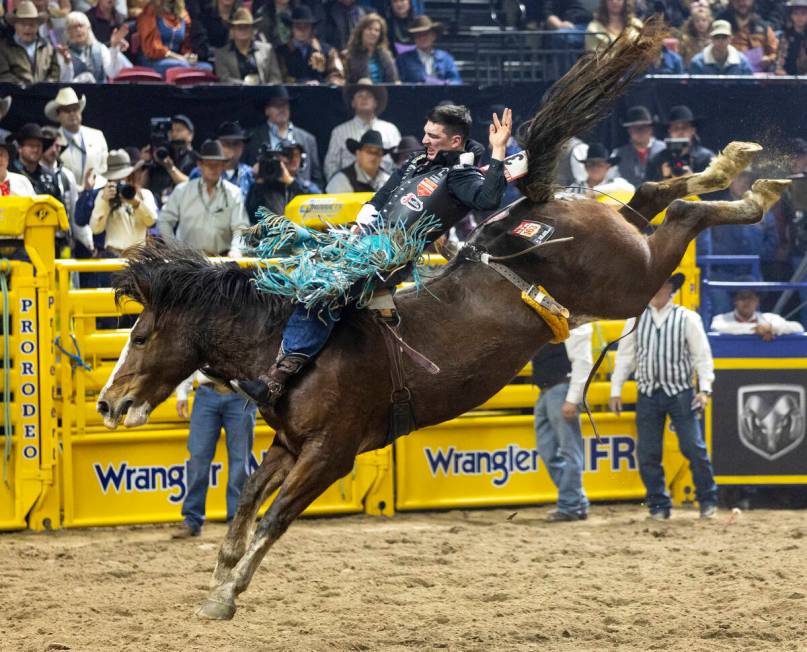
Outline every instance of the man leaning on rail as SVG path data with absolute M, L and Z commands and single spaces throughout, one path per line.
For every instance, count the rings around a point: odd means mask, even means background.
M 357 217 L 356 231 L 410 226 L 432 212 L 440 224 L 426 235 L 428 243 L 438 239 L 471 210 L 492 210 L 498 207 L 506 187 L 503 162 L 512 127 L 512 114 L 509 108 L 504 110 L 501 120 L 494 114 L 489 130 L 489 142 L 492 152 L 490 166 L 484 174 L 475 166 L 483 147 L 469 139 L 471 115 L 465 106 L 446 105 L 437 107 L 428 114 L 422 142 L 426 150 L 413 154 L 361 210 Z M 231 381 L 234 388 L 263 407 L 272 406 L 285 391 L 287 384 L 325 345 L 339 315 L 332 310 L 317 310 L 298 303 L 285 328 L 277 361 L 268 372 L 257 379 Z

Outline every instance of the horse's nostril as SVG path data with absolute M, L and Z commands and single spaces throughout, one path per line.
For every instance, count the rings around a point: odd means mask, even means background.
M 103 416 L 109 415 L 110 409 L 109 404 L 104 400 L 99 400 L 97 403 L 97 411 Z
M 121 405 L 120 412 L 121 416 L 127 414 L 128 410 L 132 405 L 134 401 L 130 399 L 126 399 Z

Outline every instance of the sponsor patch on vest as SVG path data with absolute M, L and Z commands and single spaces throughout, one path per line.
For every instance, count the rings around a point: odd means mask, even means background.
M 416 190 L 417 196 L 422 197 L 429 196 L 437 189 L 438 185 L 432 177 L 427 177 L 418 183 Z
M 520 222 L 516 227 L 511 230 L 512 234 L 525 239 L 535 244 L 547 241 L 554 231 L 554 227 L 540 222 L 524 220 Z
M 423 210 L 424 206 L 422 201 L 413 193 L 409 193 L 400 198 L 400 204 L 410 210 L 415 212 L 419 212 Z

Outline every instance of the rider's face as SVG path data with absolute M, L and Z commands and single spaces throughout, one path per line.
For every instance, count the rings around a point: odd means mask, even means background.
M 429 160 L 433 160 L 440 151 L 446 150 L 450 150 L 454 151 L 462 149 L 463 142 L 460 135 L 450 135 L 446 133 L 444 125 L 428 121 L 424 128 L 424 135 L 422 142 L 426 149 L 426 155 Z

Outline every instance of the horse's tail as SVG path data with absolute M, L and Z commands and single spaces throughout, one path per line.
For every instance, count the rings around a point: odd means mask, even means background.
M 529 166 L 527 174 L 519 183 L 520 191 L 536 203 L 548 201 L 553 193 L 552 187 L 556 166 L 561 150 L 569 138 L 585 132 L 604 117 L 629 84 L 643 73 L 658 57 L 665 31 L 662 21 L 651 18 L 638 33 L 627 30 L 607 48 L 584 56 L 559 80 L 548 91 L 537 114 L 522 127 L 521 139 L 528 156 Z

